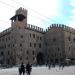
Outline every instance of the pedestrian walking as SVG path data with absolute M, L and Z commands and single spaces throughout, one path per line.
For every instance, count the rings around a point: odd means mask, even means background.
M 26 69 L 27 75 L 30 75 L 32 67 L 29 63 L 26 65 Z
M 25 74 L 25 67 L 23 63 L 21 63 L 21 66 L 19 68 L 19 75 L 21 75 L 23 72 L 23 75 Z

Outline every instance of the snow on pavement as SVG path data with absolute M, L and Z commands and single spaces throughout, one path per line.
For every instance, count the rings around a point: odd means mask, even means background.
M 64 67 L 62 71 L 62 68 L 59 69 L 59 67 L 55 67 L 55 68 L 48 69 L 48 67 L 43 66 L 41 67 L 32 67 L 32 70 L 31 75 L 75 75 L 75 66 Z M 4 69 L 0 69 L 0 75 L 19 75 L 18 70 L 18 68 L 16 67 L 12 67 L 14 68 Z M 26 75 L 26 73 L 24 74 Z

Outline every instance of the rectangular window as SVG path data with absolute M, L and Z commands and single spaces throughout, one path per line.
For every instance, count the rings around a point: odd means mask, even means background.
M 22 57 L 18 58 L 21 60 L 22 60 Z
M 39 48 L 41 48 L 41 43 L 39 43 Z
M 35 58 L 36 57 L 33 57 L 33 61 Z
M 23 38 L 23 35 L 21 35 L 21 38 Z
M 10 37 L 7 38 L 10 40 Z
M 40 37 L 40 40 L 42 40 L 42 37 Z
M 26 60 L 28 60 L 28 56 L 27 55 Z
M 31 38 L 31 34 L 30 32 L 30 36 Z
M 29 51 L 27 49 L 26 53 L 29 54 Z
M 8 52 L 8 56 L 10 54 L 9 50 Z
M 56 38 L 53 38 L 53 42 L 56 42 Z
M 32 55 L 34 55 L 34 51 L 32 51 Z
M 32 45 L 30 41 L 30 43 L 30 48 Z
M 6 41 L 7 43 L 7 39 L 6 37 Z
M 1 52 L 1 56 L 5 55 L 3 54 L 5 53 Z
M 22 47 L 22 44 L 20 44 L 20 47 Z
M 14 48 L 14 43 L 13 46 Z
M 35 34 L 33 34 L 33 38 L 35 38 Z
M 75 43 L 75 38 L 73 40 Z
M 69 42 L 71 39 L 69 36 L 68 38 Z
M 37 36 L 38 41 L 39 40 L 39 36 Z
M 34 43 L 34 47 L 36 47 L 36 43 Z

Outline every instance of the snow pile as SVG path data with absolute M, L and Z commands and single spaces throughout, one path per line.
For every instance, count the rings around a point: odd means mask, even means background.
M 75 66 L 65 67 L 63 69 L 58 67 L 57 65 L 57 67 L 48 69 L 48 67 L 43 66 L 41 67 L 32 67 L 32 70 L 31 75 L 75 75 Z M 18 68 L 16 67 L 12 67 L 14 68 L 4 69 L 0 69 L 0 75 L 19 75 L 18 70 Z M 26 75 L 26 74 L 25 73 L 25 75 Z

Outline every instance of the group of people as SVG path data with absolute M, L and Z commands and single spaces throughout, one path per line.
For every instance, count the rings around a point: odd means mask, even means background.
M 26 71 L 27 75 L 30 75 L 32 67 L 29 63 L 25 65 L 27 66 L 25 67 L 23 63 L 22 63 L 20 67 L 19 68 L 19 75 L 21 75 L 23 72 L 23 75 L 24 75 Z

